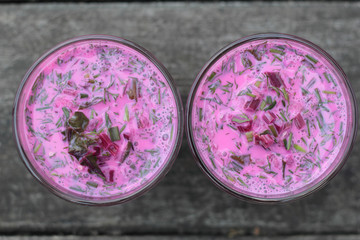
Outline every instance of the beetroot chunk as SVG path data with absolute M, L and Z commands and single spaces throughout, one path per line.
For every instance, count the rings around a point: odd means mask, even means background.
M 271 85 L 272 85 L 277 88 L 279 88 L 283 83 L 282 79 L 279 72 L 266 72 L 265 74 L 267 75 L 270 80 Z
M 104 133 L 103 133 L 99 135 L 100 143 L 100 145 L 106 149 L 112 144 L 112 142 L 108 135 Z
M 117 154 L 119 148 L 118 145 L 112 142 L 107 134 L 103 133 L 99 135 L 100 143 L 101 146 L 105 149 L 109 151 L 112 155 L 116 155 L 116 152 Z
M 255 135 L 255 143 L 259 145 L 260 145 L 266 149 L 267 149 L 274 143 L 274 139 L 268 134 L 264 134 L 266 135 Z
M 245 104 L 244 108 L 246 109 L 244 110 L 252 111 L 256 111 L 256 110 L 260 103 L 260 99 L 258 98 L 254 98 L 250 101 L 247 101 Z
M 114 180 L 114 170 L 110 170 L 109 173 L 109 182 L 113 182 Z
M 240 132 L 247 132 L 251 130 L 252 128 L 252 120 L 248 120 L 250 121 L 243 122 L 239 124 L 237 124 L 237 127 Z
M 273 123 L 275 121 L 276 117 L 277 116 L 273 113 L 269 111 L 268 111 L 266 112 L 265 112 L 263 116 L 263 120 L 268 124 Z
M 294 123 L 296 127 L 300 130 L 301 128 L 305 126 L 305 122 L 301 114 L 300 113 L 295 117 L 293 119 Z

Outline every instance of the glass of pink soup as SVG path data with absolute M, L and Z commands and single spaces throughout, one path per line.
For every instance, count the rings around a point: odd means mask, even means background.
M 340 170 L 350 153 L 356 135 L 357 113 L 356 102 L 350 85 L 344 72 L 331 56 L 314 44 L 301 38 L 284 34 L 270 33 L 249 36 L 232 43 L 221 50 L 207 62 L 195 80 L 188 98 L 186 111 L 187 117 L 187 135 L 192 151 L 199 166 L 214 183 L 222 189 L 239 198 L 256 202 L 285 202 L 306 196 L 322 187 Z
M 53 193 L 62 198 L 77 203 L 91 205 L 109 205 L 125 202 L 141 195 L 151 188 L 168 172 L 178 153 L 182 138 L 183 115 L 181 99 L 170 75 L 162 64 L 146 50 L 132 42 L 117 37 L 101 35 L 88 35 L 69 40 L 55 47 L 42 56 L 29 70 L 22 81 L 17 93 L 14 106 L 14 133 L 19 152 L 28 170 Z

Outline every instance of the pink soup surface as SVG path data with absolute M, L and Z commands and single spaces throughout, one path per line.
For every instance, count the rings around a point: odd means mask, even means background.
M 294 41 L 270 39 L 266 41 L 253 41 L 236 47 L 228 52 L 210 67 L 199 84 L 194 97 L 191 115 L 193 138 L 199 154 L 206 167 L 216 178 L 235 191 L 251 195 L 274 196 L 295 191 L 316 180 L 336 159 L 342 145 L 348 122 L 348 113 L 345 94 L 349 94 L 342 89 L 331 65 L 318 53 Z
M 53 53 L 37 66 L 31 75 L 23 91 L 25 101 L 20 108 L 23 113 L 20 120 L 24 122 L 19 130 L 25 132 L 23 145 L 33 165 L 52 186 L 62 191 L 87 197 L 99 198 L 127 194 L 141 188 L 159 175 L 170 159 L 176 143 L 178 121 L 176 100 L 167 80 L 158 68 L 142 54 L 134 49 L 114 41 L 96 40 L 88 40 L 70 44 Z

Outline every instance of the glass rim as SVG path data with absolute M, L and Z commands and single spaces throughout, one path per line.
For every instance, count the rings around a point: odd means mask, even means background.
M 178 155 L 181 145 L 183 137 L 184 113 L 180 94 L 171 75 L 165 67 L 152 53 L 136 43 L 126 39 L 111 35 L 97 34 L 90 35 L 83 35 L 66 40 L 56 45 L 41 55 L 31 66 L 27 71 L 20 84 L 17 90 L 14 101 L 12 115 L 12 127 L 13 137 L 20 157 L 27 169 L 43 186 L 56 196 L 73 203 L 91 206 L 108 206 L 123 203 L 134 199 L 143 195 L 157 185 L 165 176 L 170 170 Z M 165 78 L 173 94 L 175 100 L 177 111 L 177 121 L 178 123 L 176 137 L 172 150 L 169 154 L 163 168 L 155 175 L 151 181 L 134 189 L 134 193 L 128 194 L 117 195 L 101 198 L 91 198 L 81 197 L 78 195 L 70 194 L 58 189 L 46 180 L 33 165 L 28 158 L 22 146 L 22 144 L 18 135 L 17 117 L 17 113 L 19 109 L 18 103 L 21 98 L 21 94 L 26 83 L 33 72 L 47 57 L 63 48 L 72 44 L 84 41 L 90 41 L 93 40 L 102 40 L 115 42 L 130 48 L 141 54 L 155 66 Z
M 315 44 L 307 40 L 297 36 L 288 34 L 272 32 L 260 33 L 247 36 L 234 41 L 217 51 L 204 65 L 195 79 L 193 83 L 187 99 L 185 110 L 185 120 L 186 136 L 189 143 L 192 154 L 197 164 L 205 174 L 217 187 L 233 196 L 246 201 L 254 203 L 260 203 L 269 204 L 291 202 L 305 197 L 323 188 L 341 169 L 349 157 L 354 144 L 357 132 L 357 128 L 358 112 L 356 99 L 353 90 L 345 73 L 338 63 L 324 50 Z M 217 177 L 212 172 L 206 165 L 196 147 L 191 128 L 192 124 L 192 107 L 195 94 L 199 86 L 209 69 L 222 57 L 234 49 L 244 44 L 259 40 L 265 40 L 267 39 L 282 39 L 296 42 L 313 50 L 326 59 L 331 65 L 339 76 L 349 94 L 352 116 L 352 126 L 348 127 L 349 129 L 348 143 L 337 164 L 333 167 L 329 166 L 331 170 L 328 175 L 321 179 L 319 179 L 322 175 L 315 179 L 307 185 L 306 185 L 298 189 L 305 189 L 296 194 L 288 194 L 292 192 L 284 193 L 285 197 L 270 198 L 254 196 L 237 191 L 229 187 L 225 184 Z

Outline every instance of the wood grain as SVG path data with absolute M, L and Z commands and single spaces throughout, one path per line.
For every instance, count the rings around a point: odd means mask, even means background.
M 221 236 L 258 234 L 262 235 L 313 234 L 359 234 L 360 198 L 360 150 L 358 138 L 352 154 L 344 168 L 326 188 L 305 199 L 287 205 L 273 206 L 254 205 L 240 201 L 217 189 L 202 173 L 193 160 L 185 140 L 175 164 L 170 172 L 158 186 L 142 197 L 126 204 L 104 208 L 85 207 L 72 204 L 53 196 L 28 173 L 20 160 L 12 140 L 11 123 L 12 104 L 16 89 L 27 69 L 43 52 L 60 42 L 75 36 L 94 33 L 116 35 L 136 42 L 148 49 L 166 66 L 174 78 L 184 101 L 195 77 L 205 62 L 220 48 L 241 37 L 258 32 L 285 32 L 303 37 L 321 46 L 339 62 L 348 75 L 358 99 L 360 95 L 360 29 L 360 3 L 315 3 L 277 2 L 271 3 L 256 2 L 252 3 L 232 3 L 204 4 L 194 3 L 104 4 L 46 4 L 0 5 L 0 149 L 0 234 L 104 234 L 108 235 L 145 234 L 169 234 L 206 235 L 215 234 Z

